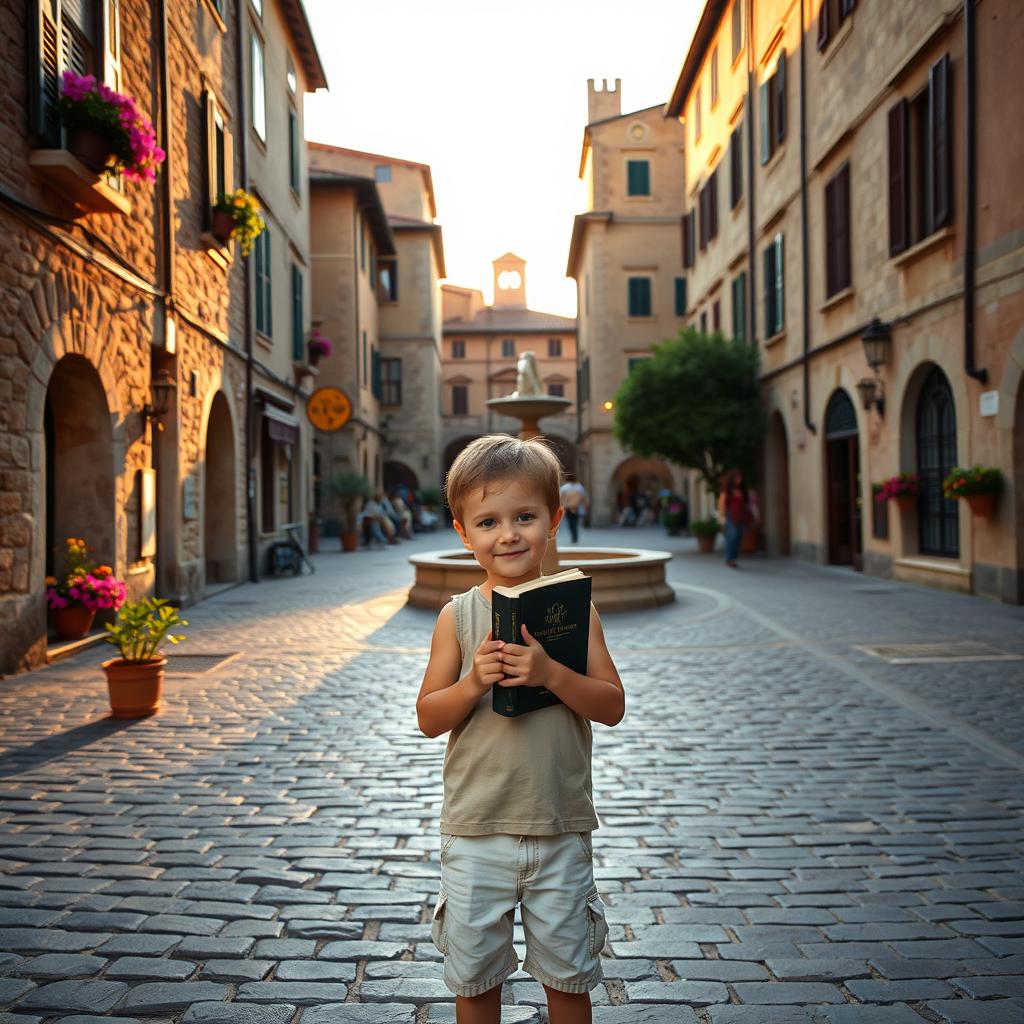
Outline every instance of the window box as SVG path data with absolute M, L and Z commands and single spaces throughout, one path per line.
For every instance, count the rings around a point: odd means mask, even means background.
M 297 383 L 305 377 L 316 378 L 319 374 L 318 368 L 303 360 L 293 360 L 292 364 Z
M 131 201 L 119 191 L 111 187 L 104 177 L 92 171 L 66 149 L 40 149 L 30 152 L 29 162 L 36 172 L 85 214 L 92 213 L 112 213 L 129 214 L 132 207 Z

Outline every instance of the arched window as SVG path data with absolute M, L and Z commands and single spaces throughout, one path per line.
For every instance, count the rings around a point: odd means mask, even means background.
M 957 558 L 959 552 L 958 501 L 945 498 L 942 491 L 943 480 L 957 463 L 956 422 L 955 406 L 948 380 L 940 368 L 934 367 L 922 386 L 917 409 L 917 463 L 922 486 L 918 505 L 920 553 Z

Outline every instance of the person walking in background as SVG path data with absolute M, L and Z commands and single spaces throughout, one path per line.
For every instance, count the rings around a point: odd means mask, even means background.
M 578 542 L 579 520 L 581 509 L 585 514 L 588 503 L 586 490 L 573 473 L 568 473 L 560 489 L 560 499 L 570 531 L 572 543 Z
M 737 561 L 744 532 L 748 524 L 754 522 L 755 514 L 742 470 L 735 469 L 726 475 L 718 500 L 718 517 L 723 529 L 725 544 L 725 564 L 733 569 L 738 567 Z

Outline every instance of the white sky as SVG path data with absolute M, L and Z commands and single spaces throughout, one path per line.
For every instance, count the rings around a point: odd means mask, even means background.
M 623 113 L 667 101 L 703 6 L 703 0 L 510 0 L 395 0 L 357 4 L 335 0 L 304 0 L 331 89 L 306 98 L 306 135 L 311 140 L 423 162 L 431 166 L 450 282 L 481 289 L 491 301 L 491 260 L 510 250 L 527 260 L 527 299 L 531 308 L 573 316 L 576 310 L 575 283 L 564 277 L 573 217 L 584 208 L 583 186 L 577 177 L 583 128 L 587 118 L 587 79 L 622 78 Z

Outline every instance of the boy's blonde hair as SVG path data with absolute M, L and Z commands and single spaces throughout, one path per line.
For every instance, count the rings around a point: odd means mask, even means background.
M 553 516 L 560 504 L 559 491 L 562 473 L 560 463 L 549 445 L 541 438 L 523 440 L 507 435 L 486 435 L 473 440 L 457 457 L 448 472 L 445 485 L 446 500 L 454 519 L 462 521 L 462 506 L 467 496 L 475 490 L 497 481 L 517 480 L 536 486 Z

